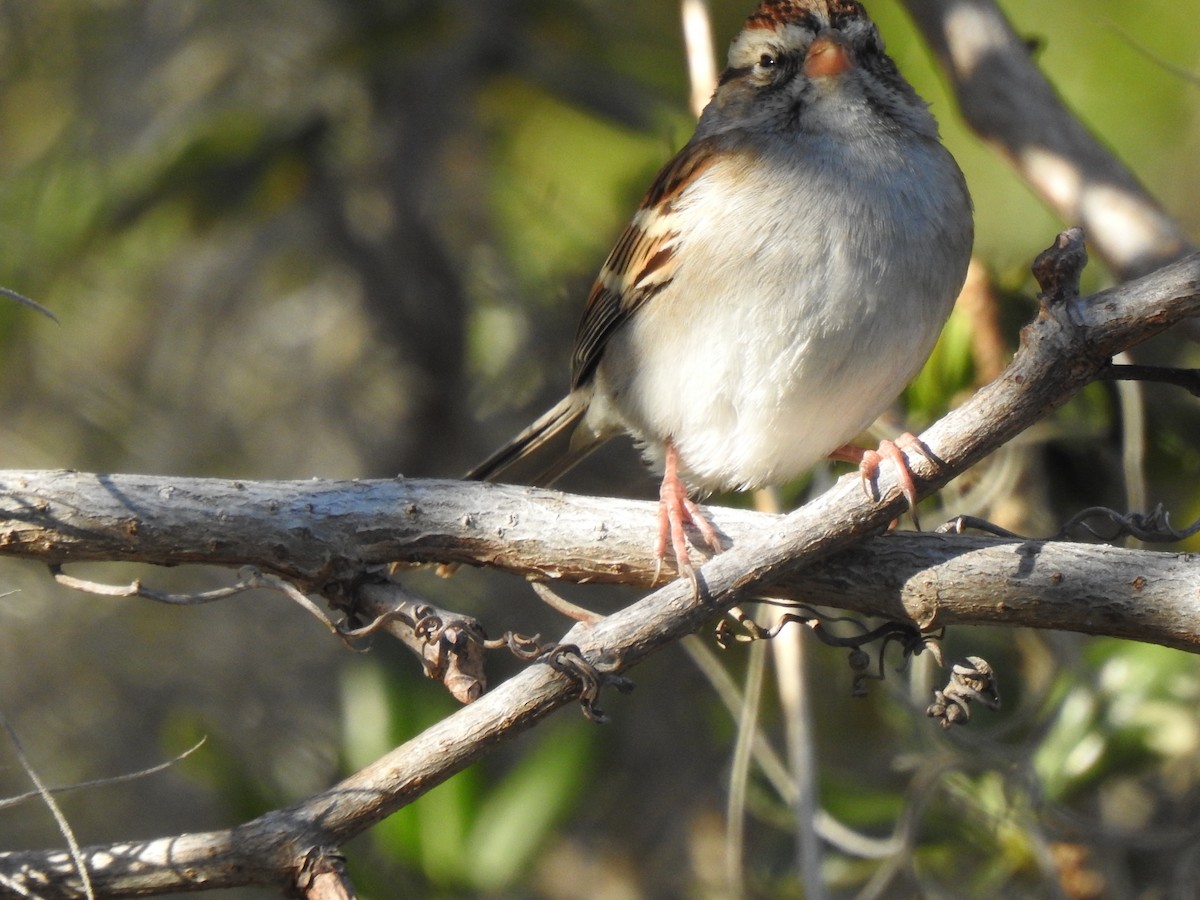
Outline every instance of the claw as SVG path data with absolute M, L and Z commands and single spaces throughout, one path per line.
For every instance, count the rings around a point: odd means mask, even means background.
M 917 488 L 904 451 L 910 449 L 932 462 L 933 458 L 926 447 L 912 433 L 906 432 L 893 441 L 883 440 L 876 451 L 848 445 L 839 448 L 829 455 L 831 459 L 857 463 L 864 492 L 869 500 L 878 500 L 874 487 L 874 481 L 877 476 L 881 462 L 885 459 L 890 460 L 896 468 L 900 489 L 907 502 L 916 529 L 921 530 L 917 510 Z
M 699 531 L 706 545 L 715 552 L 721 552 L 723 547 L 717 532 L 697 504 L 687 496 L 687 489 L 678 473 L 678 453 L 674 446 L 667 443 L 663 480 L 660 490 L 659 523 L 657 539 L 655 546 L 656 566 L 654 583 L 657 583 L 669 544 L 679 572 L 690 580 L 695 591 L 699 593 L 699 585 L 696 574 L 689 557 L 689 542 L 685 528 L 689 523 Z

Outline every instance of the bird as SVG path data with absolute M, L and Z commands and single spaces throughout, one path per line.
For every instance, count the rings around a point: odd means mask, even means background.
M 973 240 L 973 206 L 962 171 L 943 144 L 928 105 L 900 73 L 863 5 L 854 0 L 761 0 L 731 43 L 727 64 L 691 138 L 660 170 L 593 282 L 574 340 L 569 391 L 562 400 L 467 474 L 466 479 L 550 484 L 606 440 L 628 432 L 651 467 L 662 473 L 655 554 L 661 568 L 669 547 L 679 571 L 696 581 L 689 555 L 689 524 L 714 553 L 723 549 L 720 537 L 693 497 L 779 484 L 800 476 L 825 457 L 856 460 L 867 477 L 885 456 L 898 462 L 910 507 L 916 496 L 902 450 L 889 441 L 873 452 L 850 444 L 892 403 L 929 357 L 966 276 Z

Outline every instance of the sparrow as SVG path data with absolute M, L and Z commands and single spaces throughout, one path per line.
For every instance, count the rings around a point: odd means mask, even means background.
M 679 570 L 693 579 L 687 528 L 691 524 L 712 551 L 721 550 L 720 537 L 693 499 L 715 491 L 750 490 L 796 478 L 826 456 L 858 461 L 868 477 L 883 455 L 900 463 L 911 505 L 916 496 L 902 450 L 886 441 L 877 453 L 848 444 L 891 404 L 928 358 L 964 281 L 973 241 L 972 203 L 961 170 L 943 144 L 928 106 L 899 72 L 862 4 L 853 0 L 762 0 L 731 44 L 727 65 L 691 139 L 657 175 L 594 282 L 575 336 L 569 394 L 465 477 L 550 484 L 608 438 L 629 432 L 649 464 L 662 473 L 656 555 L 661 565 L 670 546 Z

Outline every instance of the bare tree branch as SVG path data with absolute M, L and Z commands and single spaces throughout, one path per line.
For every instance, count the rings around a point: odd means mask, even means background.
M 993 0 L 905 0 L 905 5 L 950 78 L 963 117 L 976 132 L 1005 156 L 1042 199 L 1052 206 L 1065 223 L 1079 223 L 1106 264 L 1121 281 L 1142 275 L 1187 253 L 1193 247 L 1183 229 L 1163 209 L 1126 166 L 1071 113 L 1033 61 L 1028 43 L 1019 37 Z
M 364 572 L 394 559 L 413 564 L 453 561 L 490 566 L 526 577 L 650 586 L 655 566 L 650 539 L 657 511 L 654 503 L 570 495 L 534 488 L 427 480 L 360 482 L 311 481 L 246 483 L 153 476 L 103 476 L 53 471 L 0 473 L 0 554 L 51 561 L 105 560 L 166 565 L 203 561 L 204 549 L 225 542 L 212 563 L 231 566 L 272 564 L 307 589 L 349 601 L 368 619 L 403 609 L 405 629 L 382 626 L 425 658 L 435 650 L 411 633 L 422 604 L 396 584 L 369 583 L 355 586 Z M 914 621 L 926 628 L 952 624 L 1001 624 L 1112 635 L 1187 649 L 1200 649 L 1200 613 L 1192 602 L 1200 577 L 1186 555 L 1060 541 L 900 532 L 869 538 L 770 587 L 770 594 L 873 616 Z M 784 517 L 711 506 L 712 521 L 733 548 Z M 297 530 L 282 509 L 288 501 L 305 510 L 307 527 Z M 436 609 L 439 619 L 473 629 L 472 620 Z M 131 541 L 127 503 L 140 510 L 136 538 Z M 464 684 L 464 700 L 478 694 L 478 687 Z M 114 488 L 124 500 L 111 506 Z

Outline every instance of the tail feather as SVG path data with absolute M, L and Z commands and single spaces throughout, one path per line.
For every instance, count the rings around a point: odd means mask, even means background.
M 563 399 L 515 437 L 466 474 L 464 479 L 482 481 L 502 480 L 541 486 L 549 485 L 580 461 L 602 442 L 601 438 L 585 434 L 576 429 L 587 410 L 587 398 L 574 392 Z

